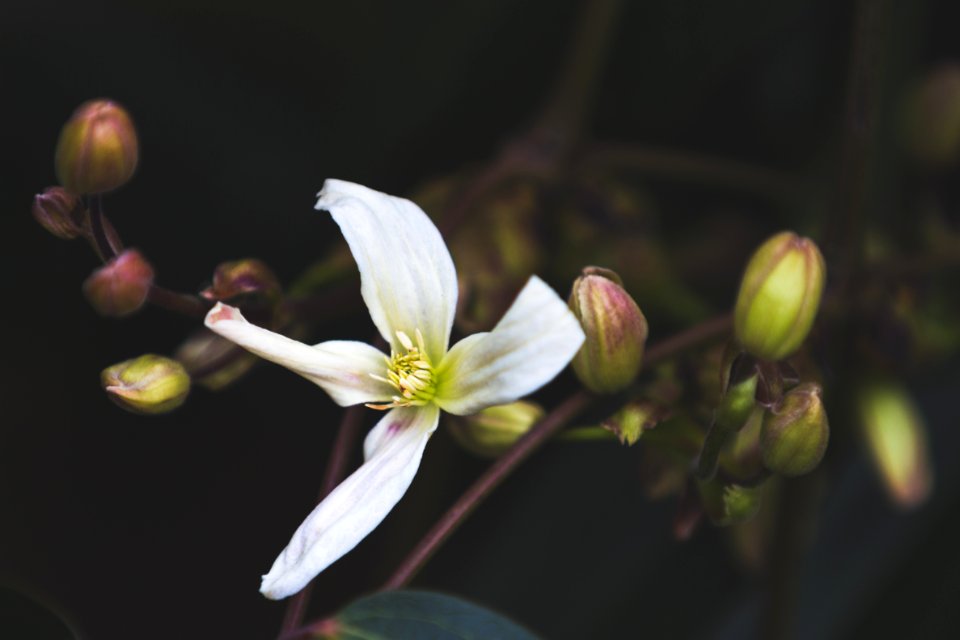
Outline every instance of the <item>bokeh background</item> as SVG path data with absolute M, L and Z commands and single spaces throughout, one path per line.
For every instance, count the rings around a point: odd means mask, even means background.
M 270 638 L 278 629 L 284 607 L 258 595 L 259 579 L 314 501 L 340 412 L 315 386 L 268 364 L 221 394 L 196 390 L 185 407 L 167 416 L 143 418 L 111 406 L 98 386 L 100 368 L 144 352 L 171 353 L 196 323 L 153 308 L 123 322 L 98 317 L 84 301 L 79 285 L 97 262 L 87 247 L 50 237 L 29 214 L 32 195 L 54 181 L 53 152 L 59 128 L 77 105 L 92 97 L 112 97 L 129 108 L 139 128 L 142 162 L 132 183 L 107 199 L 106 210 L 126 241 L 149 256 L 163 285 L 193 292 L 205 286 L 219 261 L 261 257 L 287 282 L 341 240 L 334 224 L 311 208 L 325 177 L 347 178 L 390 193 L 409 194 L 434 178 L 487 162 L 536 115 L 554 84 L 583 5 L 571 0 L 414 2 L 95 1 L 6 0 L 0 7 L 0 217 L 3 344 L 0 379 L 0 636 L 14 638 Z M 648 502 L 638 487 L 640 453 L 610 445 L 552 445 L 536 455 L 475 514 L 414 582 L 489 605 L 549 638 L 616 637 L 751 638 L 765 594 L 763 581 L 738 565 L 723 531 L 707 526 L 683 544 L 671 536 L 674 502 Z M 822 178 L 836 169 L 855 3 L 746 0 L 736 3 L 654 1 L 625 3 L 588 126 L 594 138 L 695 151 Z M 960 513 L 958 367 L 949 363 L 910 381 L 930 426 L 937 486 L 928 504 L 906 515 L 890 507 L 862 452 L 848 445 L 823 474 L 818 526 L 797 592 L 796 637 L 944 637 L 960 623 L 952 595 L 960 591 Z M 317 580 L 310 614 L 320 616 L 381 584 L 415 540 L 487 464 L 459 450 L 440 427 L 410 493 L 379 530 Z M 727 192 L 651 184 L 662 204 L 666 236 L 736 227 L 750 240 L 786 224 L 785 209 Z M 917 2 L 896 8 L 889 39 L 888 91 L 895 96 L 915 74 L 958 53 L 950 2 Z M 740 261 L 694 284 L 718 312 L 733 299 Z M 331 319 L 322 336 L 368 339 L 373 325 Z M 651 341 L 682 327 L 651 323 Z M 570 280 L 551 282 L 565 296 Z M 556 393 L 573 387 L 564 376 Z

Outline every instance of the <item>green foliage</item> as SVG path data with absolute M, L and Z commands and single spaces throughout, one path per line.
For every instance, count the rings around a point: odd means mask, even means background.
M 372 595 L 353 602 L 340 612 L 333 621 L 335 630 L 331 637 L 344 640 L 375 640 L 391 638 L 403 638 L 407 640 L 474 640 L 496 638 L 500 640 L 531 640 L 537 637 L 513 622 L 489 610 L 455 597 L 423 591 L 390 591 Z

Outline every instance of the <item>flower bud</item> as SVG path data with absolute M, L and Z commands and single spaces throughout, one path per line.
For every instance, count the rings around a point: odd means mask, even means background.
M 889 495 L 898 506 L 909 508 L 921 504 L 929 494 L 932 487 L 932 474 L 924 421 L 911 399 L 901 387 L 891 382 L 871 382 L 858 392 L 858 411 L 862 428 L 871 456 Z
M 127 112 L 119 105 L 111 101 L 102 99 L 86 102 L 76 110 L 61 131 L 56 150 L 55 162 L 58 179 L 65 188 L 76 194 L 94 194 L 113 190 L 125 184 L 133 174 L 138 160 L 138 141 L 132 121 Z
M 89 276 L 83 285 L 84 294 L 97 312 L 105 316 L 120 317 L 128 315 L 140 309 L 146 300 L 154 279 L 153 269 L 137 250 L 132 249 L 125 251 Z
M 574 283 L 568 304 L 580 322 L 586 337 L 584 344 L 572 361 L 573 368 L 578 377 L 587 388 L 597 393 L 614 393 L 623 389 L 632 382 L 640 370 L 648 328 L 644 315 L 629 294 L 622 288 L 620 278 L 613 271 L 589 266 Z
M 111 400 L 119 406 L 131 412 L 143 414 L 157 414 L 169 412 L 183 404 L 190 390 L 190 378 L 181 364 L 171 359 L 156 355 L 148 354 L 109 367 L 101 373 L 101 383 Z
M 457 442 L 465 449 L 483 457 L 497 457 L 508 449 L 536 423 L 544 414 L 544 410 L 538 405 L 525 401 L 517 401 L 509 404 L 490 407 L 476 414 L 462 417 L 451 417 L 449 431 Z
M 823 290 L 826 269 L 823 257 L 813 241 L 790 232 L 782 232 L 768 239 L 752 256 L 744 273 L 734 311 L 734 329 L 736 337 L 746 351 L 759 358 L 772 361 L 781 360 L 796 351 L 807 337 L 816 315 Z
M 84 212 L 78 207 L 79 198 L 60 187 L 49 187 L 42 193 L 35 196 L 32 208 L 32 213 L 34 217 L 47 231 L 60 238 L 68 240 L 74 239 L 85 234 Z
M 821 399 L 821 388 L 814 383 L 803 383 L 788 392 L 777 405 L 764 416 L 760 437 L 760 449 L 764 466 L 771 471 L 787 476 L 803 475 L 813 470 L 820 462 L 825 452 L 829 438 L 829 425 Z
M 281 287 L 277 278 L 266 264 L 256 259 L 247 259 L 222 263 L 218 265 L 214 273 L 212 286 L 204 290 L 201 295 L 209 300 L 216 301 L 225 301 L 243 295 L 259 295 L 271 300 L 276 298 L 280 292 Z

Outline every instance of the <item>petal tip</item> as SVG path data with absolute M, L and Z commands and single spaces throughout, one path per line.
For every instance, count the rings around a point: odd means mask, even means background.
M 237 320 L 243 318 L 237 308 L 218 302 L 208 313 L 205 319 L 205 325 L 209 327 L 222 321 Z

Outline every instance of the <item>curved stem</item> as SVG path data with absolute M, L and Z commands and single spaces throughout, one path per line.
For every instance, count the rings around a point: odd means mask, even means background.
M 381 590 L 397 589 L 407 584 L 426 563 L 435 552 L 486 497 L 515 469 L 531 454 L 555 434 L 590 402 L 592 396 L 583 390 L 573 394 L 548 414 L 509 450 L 494 462 L 468 489 L 427 533 L 383 586 Z
M 803 183 L 793 176 L 767 168 L 682 150 L 643 147 L 615 144 L 597 144 L 587 151 L 580 161 L 583 166 L 612 170 L 631 171 L 676 180 L 740 190 L 780 201 L 795 197 L 802 192 Z
M 644 357 L 644 366 L 647 367 L 660 362 L 680 352 L 728 333 L 732 327 L 732 315 L 728 313 L 707 320 L 688 329 L 655 344 L 648 349 Z
M 200 318 L 204 317 L 211 307 L 211 303 L 196 296 L 176 292 L 157 285 L 151 285 L 147 298 L 148 302 L 154 305 L 183 315 Z
M 102 197 L 100 194 L 92 196 L 89 216 L 94 246 L 101 259 L 104 263 L 108 262 L 116 257 L 117 253 L 108 236 L 106 229 L 106 224 L 104 218 L 102 202 Z
M 469 217 L 469 213 L 483 197 L 508 180 L 521 175 L 551 176 L 568 158 L 571 150 L 578 142 L 593 99 L 598 78 L 603 68 L 613 32 L 616 28 L 622 0 L 589 0 L 584 2 L 578 24 L 578 29 L 557 83 L 541 114 L 531 127 L 505 145 L 499 157 L 468 183 L 446 208 L 438 225 L 444 237 L 449 237 Z

